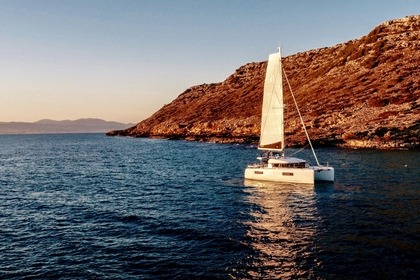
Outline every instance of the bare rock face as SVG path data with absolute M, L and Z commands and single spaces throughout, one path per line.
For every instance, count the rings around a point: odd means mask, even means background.
M 327 48 L 312 50 L 283 58 L 283 65 L 310 135 L 315 144 L 360 148 L 378 148 L 387 149 L 420 147 L 420 16 L 411 16 L 383 23 L 361 38 Z M 259 140 L 262 99 L 266 62 L 244 64 L 222 83 L 200 85 L 191 87 L 151 116 L 129 129 L 109 132 L 108 135 L 118 135 L 138 137 L 155 137 L 231 143 L 255 143 Z M 285 132 L 287 146 L 300 146 L 306 143 L 299 119 L 289 91 L 285 86 Z

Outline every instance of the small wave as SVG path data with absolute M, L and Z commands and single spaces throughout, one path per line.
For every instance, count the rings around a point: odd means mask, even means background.
M 139 217 L 135 215 L 127 215 L 129 216 L 125 216 L 120 219 L 124 222 L 130 223 L 131 222 L 136 222 L 140 221 L 140 217 Z

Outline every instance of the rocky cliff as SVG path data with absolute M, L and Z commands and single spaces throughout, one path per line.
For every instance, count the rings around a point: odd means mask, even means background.
M 330 47 L 299 53 L 283 58 L 283 64 L 311 137 L 316 145 L 331 145 L 349 147 L 382 148 L 419 148 L 420 121 L 420 16 L 411 16 L 386 22 L 376 27 L 366 36 Z M 129 129 L 109 132 L 108 135 L 117 135 L 139 137 L 160 137 L 204 141 L 247 143 L 257 143 L 259 136 L 262 97 L 266 62 L 247 63 L 221 83 L 205 84 L 191 87 L 151 116 Z M 294 105 L 287 88 L 285 86 L 285 126 L 286 142 L 291 146 L 303 145 L 306 141 Z

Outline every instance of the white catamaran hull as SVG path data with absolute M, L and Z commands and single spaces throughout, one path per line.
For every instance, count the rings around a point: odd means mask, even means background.
M 334 181 L 334 168 L 329 166 L 311 166 L 310 168 L 314 171 L 315 179 L 315 180 L 320 181 Z
M 250 166 L 245 169 L 245 179 L 265 181 L 283 182 L 287 182 L 309 184 L 314 184 L 314 181 L 334 181 L 334 168 L 327 166 L 311 166 L 308 168 L 278 168 L 255 166 Z
M 281 168 L 259 167 L 247 167 L 245 170 L 245 179 L 264 181 L 281 182 L 286 182 L 308 184 L 314 184 L 315 177 L 314 170 L 310 168 Z

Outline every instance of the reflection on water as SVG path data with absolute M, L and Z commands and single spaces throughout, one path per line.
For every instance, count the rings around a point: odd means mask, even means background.
M 247 276 L 252 278 L 265 279 L 312 278 L 314 274 L 314 268 L 319 265 L 315 252 L 314 241 L 317 230 L 317 212 L 315 200 L 314 185 L 302 185 L 249 181 L 245 180 L 245 185 L 252 211 L 251 212 L 252 219 L 247 223 L 247 239 L 253 252 L 248 261 Z

